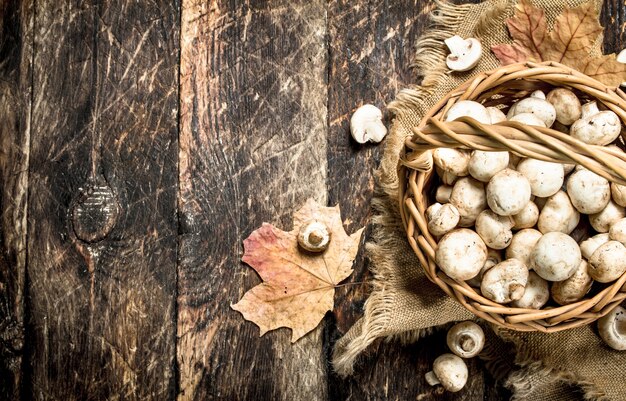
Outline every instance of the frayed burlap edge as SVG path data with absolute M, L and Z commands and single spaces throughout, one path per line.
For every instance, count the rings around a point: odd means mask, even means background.
M 348 333 L 336 343 L 333 354 L 333 368 L 341 376 L 352 375 L 357 357 L 378 338 L 397 339 L 403 342 L 413 342 L 423 336 L 430 334 L 435 328 L 409 331 L 399 334 L 388 335 L 386 332 L 391 314 L 388 310 L 396 294 L 388 278 L 396 267 L 396 263 L 392 256 L 394 250 L 407 246 L 396 199 L 398 191 L 397 166 L 397 157 L 384 157 L 376 174 L 377 188 L 372 204 L 374 213 L 372 241 L 366 244 L 366 253 L 372 262 L 370 268 L 374 276 L 372 281 L 373 291 L 364 306 L 364 317 L 355 324 Z M 415 124 L 418 113 L 423 113 L 423 100 L 431 95 L 447 76 L 448 71 L 444 64 L 447 53 L 443 40 L 455 34 L 473 5 L 454 5 L 446 1 L 436 0 L 436 9 L 431 16 L 432 25 L 427 33 L 421 37 L 416 47 L 415 61 L 412 66 L 419 72 L 427 72 L 420 86 L 416 86 L 401 90 L 394 101 L 388 105 L 388 109 L 396 116 L 392 130 L 399 129 L 394 125 L 401 121 L 405 123 Z M 477 27 L 477 32 L 483 32 L 506 7 L 507 2 L 501 2 L 487 12 L 483 13 Z M 404 137 L 400 135 L 389 135 L 385 145 L 385 156 L 398 155 L 404 143 Z M 395 230 L 399 231 L 399 235 L 388 235 Z

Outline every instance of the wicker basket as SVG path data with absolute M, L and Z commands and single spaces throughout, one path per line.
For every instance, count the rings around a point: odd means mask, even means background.
M 564 306 L 547 306 L 540 310 L 507 307 L 487 299 L 466 283 L 453 280 L 442 272 L 435 263 L 436 239 L 428 232 L 425 211 L 432 201 L 438 178 L 434 171 L 430 150 L 439 147 L 500 151 L 507 150 L 521 156 L 554 162 L 575 162 L 613 182 L 626 184 L 626 154 L 607 147 L 589 145 L 553 129 L 526 126 L 515 122 L 505 122 L 494 125 L 485 125 L 466 117 L 453 122 L 443 122 L 442 117 L 455 102 L 462 100 L 474 100 L 489 106 L 504 104 L 507 108 L 516 101 L 539 89 L 545 92 L 555 87 L 563 87 L 573 90 L 582 101 L 593 100 L 613 111 L 626 123 L 626 94 L 621 90 L 611 88 L 570 68 L 555 62 L 537 63 L 528 62 L 503 67 L 479 75 L 452 91 L 437 103 L 413 130 L 413 136 L 406 139 L 399 166 L 400 194 L 400 211 L 409 242 L 422 265 L 428 278 L 475 315 L 498 325 L 520 331 L 554 332 L 590 323 L 607 313 L 626 297 L 626 292 L 620 292 L 626 280 L 626 273 L 615 282 L 600 286 L 596 283 L 586 299 Z M 624 140 L 620 137 L 615 143 L 623 149 Z

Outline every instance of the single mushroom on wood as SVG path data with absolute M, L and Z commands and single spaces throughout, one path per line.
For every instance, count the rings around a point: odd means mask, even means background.
M 370 104 L 365 104 L 357 109 L 353 114 L 350 121 L 350 127 L 352 136 L 355 141 L 361 144 L 368 142 L 372 142 L 376 143 L 382 141 L 388 131 L 382 121 L 382 111 L 375 106 Z
M 453 392 L 459 392 L 465 385 L 468 378 L 468 369 L 463 359 L 456 355 L 452 354 L 444 354 L 435 359 L 433 366 L 433 370 L 426 373 L 425 378 L 428 384 L 432 386 L 440 384 L 448 391 Z
M 471 358 L 477 356 L 483 349 L 485 342 L 485 337 L 482 328 L 477 324 L 471 321 L 464 321 L 456 324 L 451 328 L 448 331 L 446 339 L 448 347 L 453 353 L 462 358 Z

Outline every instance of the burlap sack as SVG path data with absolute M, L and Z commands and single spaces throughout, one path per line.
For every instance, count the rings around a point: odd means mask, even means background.
M 447 296 L 426 278 L 406 239 L 397 208 L 397 161 L 404 139 L 428 109 L 446 93 L 479 72 L 495 68 L 500 65 L 489 49 L 494 44 L 510 42 L 504 21 L 514 14 L 515 0 L 492 0 L 476 5 L 455 5 L 438 1 L 431 30 L 419 40 L 414 64 L 424 78 L 421 85 L 401 91 L 389 108 L 396 116 L 386 142 L 384 155 L 378 174 L 377 194 L 373 202 L 375 213 L 372 241 L 366 245 L 374 275 L 373 290 L 365 305 L 364 315 L 336 345 L 333 358 L 334 369 L 341 375 L 351 375 L 356 357 L 378 338 L 397 339 L 406 342 L 414 341 L 435 328 L 450 322 L 475 318 L 469 312 Z M 493 327 L 488 332 L 488 346 L 481 356 L 486 362 L 486 367 L 514 393 L 513 399 L 536 400 L 609 399 L 617 400 L 626 399 L 626 353 L 620 353 L 607 348 L 594 332 L 594 327 L 588 326 L 552 334 L 514 332 Z M 453 35 L 479 38 L 485 50 L 479 65 L 469 73 L 449 74 L 445 65 L 446 50 L 442 40 Z M 580 4 L 585 0 L 533 0 L 534 4 L 545 9 L 550 28 L 563 8 Z M 596 54 L 601 51 L 601 38 L 593 49 Z M 595 0 L 599 9 L 602 0 Z

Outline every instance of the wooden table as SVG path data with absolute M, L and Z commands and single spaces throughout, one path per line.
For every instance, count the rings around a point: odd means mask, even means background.
M 367 102 L 383 107 L 399 89 L 420 80 L 410 68 L 414 45 L 426 26 L 432 0 L 366 1 L 283 0 L 242 2 L 186 0 L 112 1 L 7 0 L 0 2 L 0 198 L 2 214 L 0 228 L 0 399 L 15 400 L 381 400 L 506 399 L 509 393 L 496 385 L 479 361 L 470 361 L 471 379 L 466 389 L 455 395 L 435 392 L 423 382 L 431 361 L 445 349 L 441 336 L 433 335 L 412 346 L 378 343 L 360 363 L 355 376 L 344 380 L 334 374 L 328 360 L 334 343 L 360 315 L 368 285 L 357 284 L 337 290 L 336 311 L 327 314 L 319 328 L 292 346 L 286 328 L 259 337 L 258 328 L 229 307 L 260 280 L 252 270 L 241 263 L 242 240 L 264 221 L 289 229 L 292 211 L 310 197 L 329 204 L 340 204 L 349 232 L 369 223 L 375 170 L 383 147 L 357 145 L 349 139 L 349 117 L 356 107 Z M 621 0 L 607 0 L 602 11 L 607 52 L 619 51 L 626 43 L 626 8 Z M 367 261 L 359 254 L 350 282 L 368 281 Z

